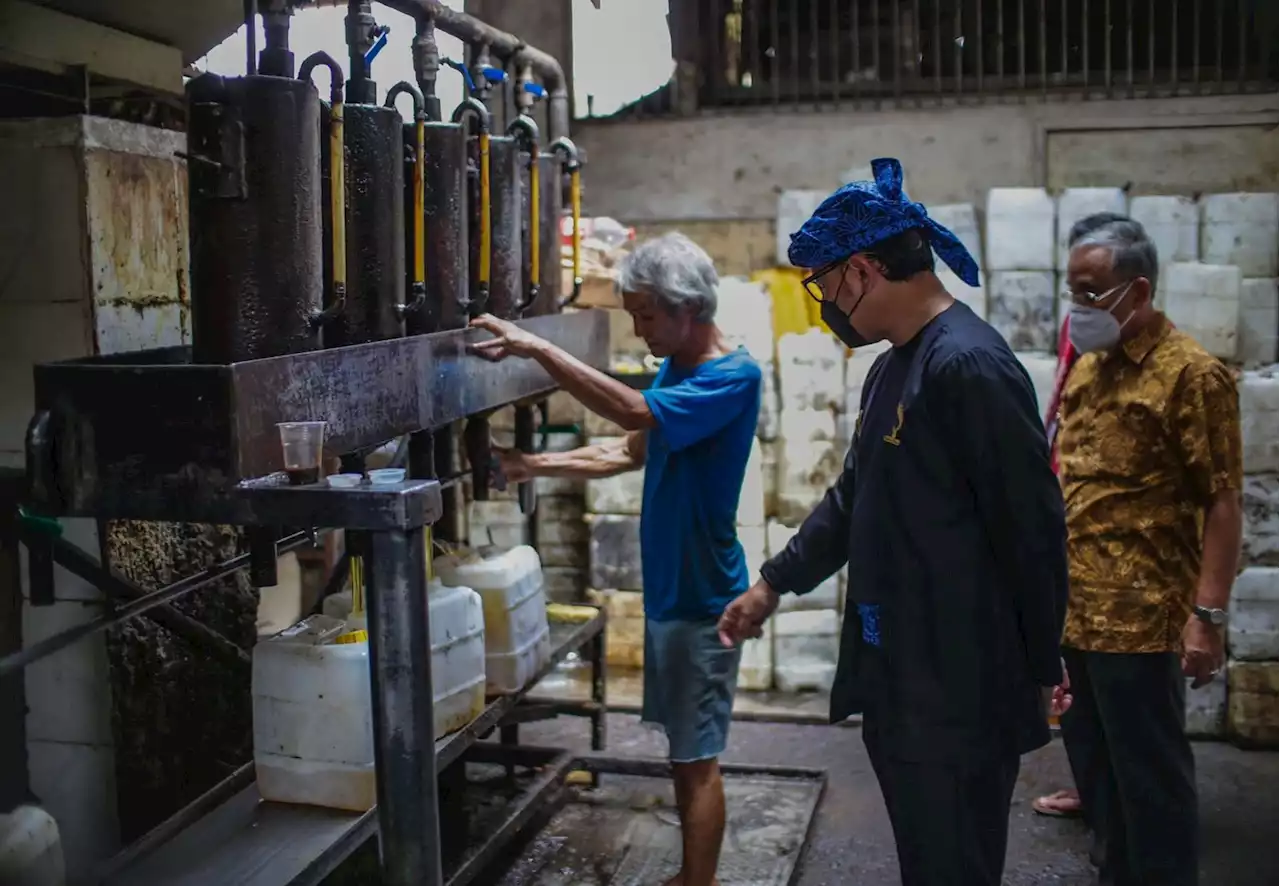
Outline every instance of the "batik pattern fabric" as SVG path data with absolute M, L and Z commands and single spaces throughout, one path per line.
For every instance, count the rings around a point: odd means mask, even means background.
M 1204 511 L 1218 492 L 1243 486 L 1242 451 L 1237 385 L 1228 368 L 1161 316 L 1151 327 L 1109 355 L 1085 354 L 1071 371 L 1063 396 L 1060 438 L 1060 473 L 1066 508 L 1070 589 L 1063 644 L 1084 651 L 1127 653 L 1180 651 L 1180 634 L 1191 613 L 1200 570 Z
M 923 204 L 912 202 L 903 189 L 903 171 L 899 161 L 890 157 L 872 160 L 874 180 L 853 182 L 845 185 L 824 200 L 799 230 L 791 234 L 788 258 L 793 266 L 817 269 L 864 251 L 886 239 L 916 228 L 924 229 L 936 254 L 959 278 L 972 287 L 980 285 L 978 264 L 955 234 L 929 217 Z

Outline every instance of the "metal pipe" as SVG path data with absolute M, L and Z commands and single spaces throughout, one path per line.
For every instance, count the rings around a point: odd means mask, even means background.
M 565 136 L 555 140 L 551 145 L 551 151 L 561 156 L 566 169 L 570 176 L 570 192 L 572 223 L 572 254 L 573 286 L 571 294 L 561 302 L 561 308 L 571 305 L 580 297 L 583 282 L 581 274 L 581 164 L 579 154 L 575 144 Z
M 245 553 L 152 592 L 92 620 L 51 636 L 23 650 L 0 659 L 0 678 L 5 677 L 72 645 L 80 640 L 137 616 L 227 576 L 247 566 L 251 555 Z M 312 532 L 299 532 L 280 540 L 278 550 L 283 553 L 310 543 L 313 537 Z
M 440 64 L 439 46 L 436 40 L 434 18 L 429 15 L 422 15 L 417 19 L 415 36 L 412 45 L 412 54 L 415 73 L 419 88 L 424 98 L 427 120 L 439 122 L 442 118 L 440 101 L 436 94 L 436 85 Z
M 468 14 L 451 9 L 437 0 L 386 0 L 383 5 L 421 21 L 430 20 L 435 27 L 469 45 L 486 44 L 493 55 L 504 60 L 514 60 L 516 65 L 529 65 L 547 88 L 549 94 L 548 109 L 548 136 L 551 140 L 569 135 L 570 126 L 569 97 L 566 78 L 560 62 L 548 53 L 527 44 L 517 36 L 498 29 Z M 343 0 L 312 0 L 311 5 L 322 7 L 343 5 Z
M 289 19 L 292 14 L 292 7 L 288 0 L 268 0 L 261 12 L 265 37 L 264 48 L 259 58 L 256 73 L 270 76 L 293 77 L 294 69 L 293 65 L 294 57 L 289 47 Z
M 388 91 L 384 102 L 387 107 L 394 108 L 396 99 L 402 94 L 409 94 L 413 99 L 415 127 L 415 156 L 412 183 L 413 241 L 413 279 L 409 303 L 397 307 L 401 318 L 420 309 L 425 304 L 426 296 L 425 273 L 425 230 L 424 197 L 425 143 L 426 103 L 423 93 L 414 85 L 406 81 L 400 81 Z
M 327 53 L 319 51 L 306 58 L 299 70 L 299 79 L 309 80 L 316 66 L 325 66 L 330 72 L 330 201 L 332 222 L 331 229 L 332 301 L 312 319 L 314 325 L 323 325 L 340 315 L 345 307 L 347 274 L 346 259 L 346 213 L 344 145 L 344 74 L 339 64 Z
M 540 293 L 541 267 L 540 244 L 541 209 L 540 194 L 540 155 L 538 127 L 532 118 L 523 114 L 514 119 L 507 128 L 507 134 L 515 138 L 518 144 L 523 141 L 529 153 L 529 198 L 530 202 L 529 225 L 530 270 L 528 291 L 525 299 L 517 306 L 517 314 L 522 313 L 535 303 Z
M 250 76 L 257 75 L 257 28 L 258 6 L 257 0 L 244 0 L 244 16 L 246 28 L 246 74 Z
M 370 674 L 383 884 L 387 886 L 411 886 L 442 882 L 439 802 L 434 740 L 429 611 L 427 603 L 425 538 L 421 526 L 364 534 L 367 557 Z
M 349 61 L 350 78 L 347 85 L 347 100 L 354 104 L 376 104 L 376 84 L 371 78 L 370 63 L 366 56 L 375 43 L 377 24 L 371 10 L 371 3 L 366 0 L 350 0 L 347 4 L 348 12 L 345 21 Z
M 474 96 L 466 96 L 452 115 L 452 123 L 460 124 L 469 116 L 474 117 L 478 129 L 477 142 L 479 162 L 479 248 L 476 302 L 482 306 L 487 304 L 491 267 L 491 233 L 490 154 L 489 145 L 491 121 L 490 113 L 484 104 Z

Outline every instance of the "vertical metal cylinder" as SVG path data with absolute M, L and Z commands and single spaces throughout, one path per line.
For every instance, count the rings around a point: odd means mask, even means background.
M 369 533 L 363 540 L 367 592 L 373 724 L 383 881 L 388 886 L 413 886 L 442 883 L 437 773 L 435 768 L 433 713 L 424 534 L 420 526 L 406 529 Z
M 558 312 L 562 293 L 561 222 L 563 211 L 563 163 L 557 156 L 544 154 L 540 157 L 541 197 L 540 214 L 541 220 L 540 243 L 540 289 L 538 298 L 525 312 L 525 316 L 534 316 Z
M 524 297 L 524 278 L 522 232 L 527 215 L 525 190 L 522 186 L 520 152 L 516 139 L 509 137 L 492 137 L 490 143 L 492 250 L 489 300 L 483 311 L 505 319 L 514 318 Z M 478 246 L 473 242 L 472 250 Z
M 324 327 L 324 346 L 337 347 L 396 337 L 404 333 L 398 308 L 405 303 L 405 229 L 403 119 L 395 109 L 366 104 L 345 104 L 347 285 L 345 309 Z M 332 161 L 326 148 L 323 153 L 326 171 Z
M 312 83 L 283 77 L 253 76 L 226 79 L 206 74 L 188 83 L 189 204 L 193 349 L 196 362 L 221 364 L 313 350 L 319 346 L 319 333 L 314 319 L 320 310 L 323 289 L 320 160 L 320 100 Z
M 426 277 L 427 299 L 422 309 L 405 318 L 409 334 L 419 334 L 463 327 L 467 323 L 469 272 L 466 135 L 463 125 L 431 122 L 425 126 L 426 152 L 424 215 L 426 220 Z

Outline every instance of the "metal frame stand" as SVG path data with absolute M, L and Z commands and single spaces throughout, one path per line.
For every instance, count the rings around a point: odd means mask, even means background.
M 388 886 L 406 886 L 442 882 L 439 804 L 434 750 L 433 703 L 424 539 L 421 525 L 368 534 L 366 541 L 373 723 L 383 881 Z
M 411 480 L 393 486 L 332 489 L 322 486 L 253 486 L 241 492 L 256 518 L 268 525 L 296 525 L 316 521 L 348 530 L 365 561 L 372 708 L 382 875 L 384 886 L 418 886 L 443 882 L 434 723 L 424 527 L 438 520 L 442 512 L 441 485 L 433 480 Z

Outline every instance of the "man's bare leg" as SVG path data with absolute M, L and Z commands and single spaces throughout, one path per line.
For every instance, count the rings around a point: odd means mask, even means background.
M 720 770 L 716 758 L 693 762 L 672 764 L 675 792 L 681 825 L 683 858 L 681 872 L 669 881 L 667 886 L 720 886 L 715 876 L 725 829 L 725 800 Z

